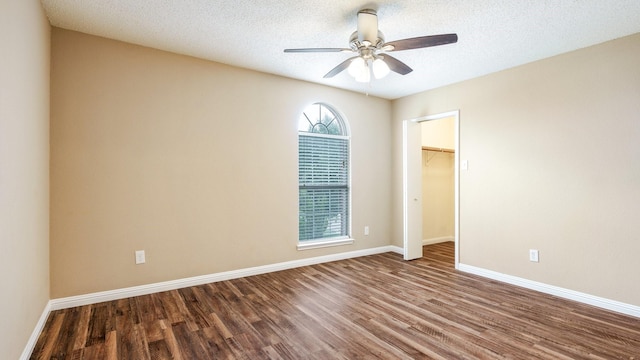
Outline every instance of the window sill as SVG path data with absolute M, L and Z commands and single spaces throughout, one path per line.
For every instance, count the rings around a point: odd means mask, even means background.
M 350 238 L 339 238 L 341 239 L 329 240 L 315 241 L 299 242 L 297 246 L 297 250 L 307 250 L 320 248 L 338 246 L 345 245 L 349 245 L 354 243 L 354 239 Z

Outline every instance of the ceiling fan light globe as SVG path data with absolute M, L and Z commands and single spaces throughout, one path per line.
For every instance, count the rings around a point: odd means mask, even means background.
M 373 69 L 374 76 L 376 79 L 380 79 L 388 75 L 390 71 L 390 69 L 388 65 L 380 58 L 378 58 L 373 61 L 372 66 L 372 71 Z
M 363 71 L 357 76 L 356 75 L 355 79 L 357 82 L 366 83 L 370 82 L 370 75 L 369 68 L 367 67 L 365 67 Z
M 357 57 L 351 61 L 351 63 L 348 68 L 348 72 L 352 77 L 357 78 L 365 71 L 366 65 L 365 60 L 361 57 Z

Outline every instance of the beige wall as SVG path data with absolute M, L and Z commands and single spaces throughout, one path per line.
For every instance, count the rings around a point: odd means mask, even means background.
M 51 297 L 56 298 L 176 279 L 335 253 L 389 245 L 390 232 L 390 128 L 391 106 L 389 101 L 327 87 L 246 70 L 55 28 L 52 33 L 51 214 Z M 314 102 L 326 102 L 342 112 L 350 124 L 352 136 L 352 224 L 355 243 L 351 245 L 297 252 L 297 119 L 303 108 Z M 134 250 L 146 250 L 147 264 L 134 265 Z M 370 236 L 363 236 L 364 225 L 370 226 Z
M 2 287 L 0 299 L 0 356 L 4 359 L 18 359 L 49 299 L 49 60 L 50 28 L 38 0 L 24 1 L 0 1 L 0 283 Z
M 434 147 L 435 148 L 449 149 L 453 150 L 455 147 L 455 138 L 454 134 L 455 130 L 455 117 L 449 117 L 440 119 L 420 122 L 420 126 L 422 134 L 422 146 Z
M 428 242 L 439 241 L 453 241 L 454 237 L 454 167 L 454 154 L 445 152 L 437 152 L 422 150 L 422 215 L 423 220 L 422 225 L 422 236 L 423 240 Z
M 394 169 L 401 160 L 401 120 L 460 109 L 460 157 L 469 161 L 469 170 L 460 172 L 460 259 L 462 263 L 640 306 L 640 292 L 637 283 L 640 230 L 636 224 L 640 205 L 640 118 L 640 34 L 631 36 L 446 87 L 393 101 L 393 143 Z M 401 180 L 394 170 L 394 242 L 401 236 L 401 206 Z M 528 262 L 528 249 L 540 250 L 540 263 Z

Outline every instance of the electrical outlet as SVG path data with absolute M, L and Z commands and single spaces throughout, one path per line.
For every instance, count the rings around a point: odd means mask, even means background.
M 367 236 L 369 235 L 369 226 L 365 226 L 364 229 L 364 235 Z
M 146 262 L 145 255 L 145 251 L 143 250 L 138 250 L 136 251 L 135 252 L 135 263 L 138 264 L 143 264 Z
M 532 262 L 539 262 L 539 254 L 538 250 L 534 249 L 530 249 L 529 252 L 529 260 Z

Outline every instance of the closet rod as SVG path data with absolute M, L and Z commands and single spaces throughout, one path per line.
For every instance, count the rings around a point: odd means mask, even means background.
M 423 150 L 439 152 L 454 153 L 456 152 L 452 149 L 440 148 L 424 146 L 423 145 L 422 150 Z

